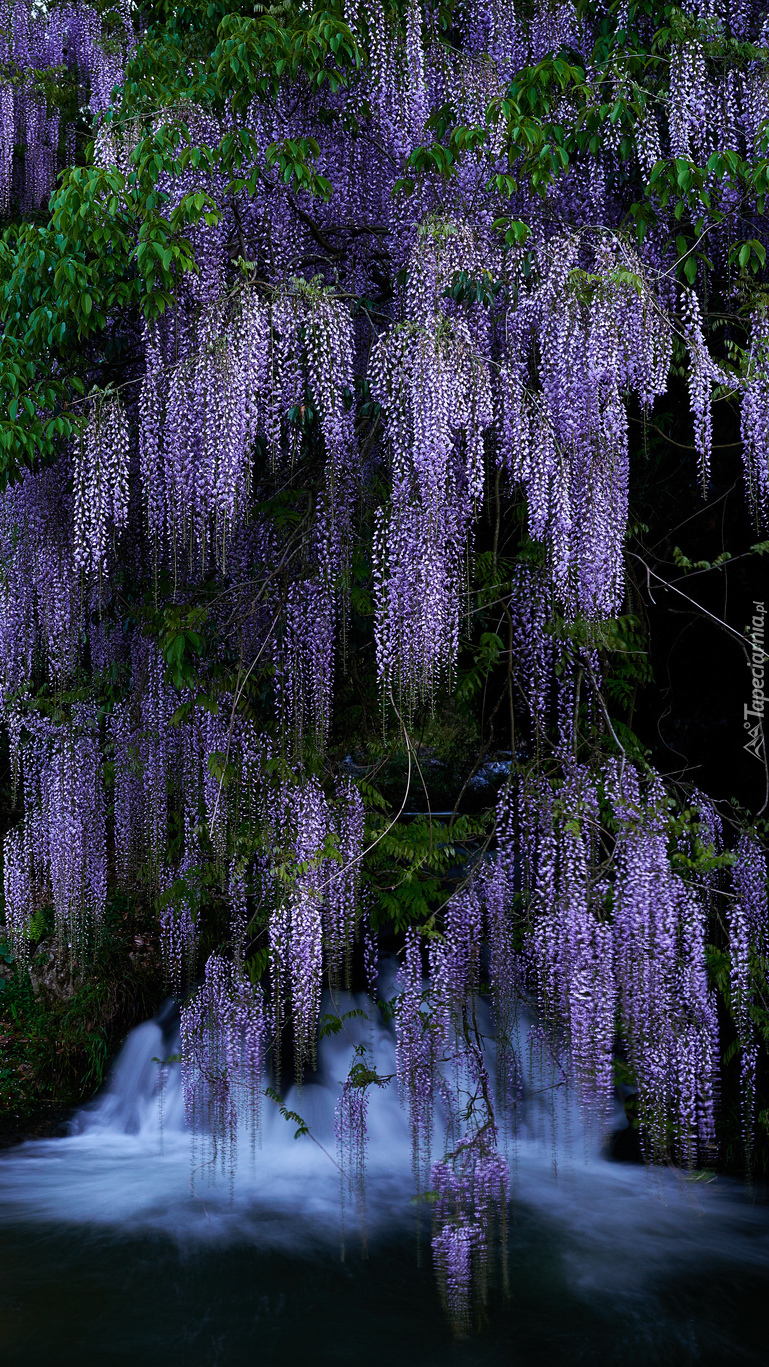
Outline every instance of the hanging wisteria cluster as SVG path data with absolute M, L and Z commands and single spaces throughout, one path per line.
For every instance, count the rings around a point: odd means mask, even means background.
M 671 855 L 667 815 L 670 803 L 658 779 L 644 793 L 635 769 L 611 767 L 602 775 L 576 766 L 557 790 L 524 789 L 502 816 L 515 841 L 524 894 L 534 911 L 527 965 L 554 1038 L 565 1046 L 581 1097 L 607 1114 L 613 1096 L 613 1061 L 619 1032 L 638 1078 L 645 1133 L 654 1155 L 669 1153 L 672 1123 L 675 1149 L 687 1165 L 714 1143 L 714 1109 L 718 1035 L 714 991 L 708 980 L 705 961 L 707 906 L 702 893 L 682 878 Z M 613 849 L 607 849 L 607 829 L 614 831 Z
M 2 249 L 4 363 L 12 377 L 3 453 L 22 420 L 48 443 L 44 460 L 18 460 L 0 494 L 0 701 L 21 818 L 3 838 L 5 923 L 22 963 L 36 912 L 53 905 L 60 941 L 84 959 L 94 944 L 113 888 L 156 900 L 166 983 L 179 998 L 189 1125 L 231 1155 L 239 1125 L 257 1125 L 266 1072 L 301 1079 L 315 1065 L 322 997 L 362 980 L 375 996 L 378 939 L 365 884 L 368 856 L 393 848 L 422 770 L 410 727 L 452 688 L 464 640 L 474 638 L 473 575 L 491 566 L 499 624 L 486 658 L 510 660 L 510 773 L 495 815 L 495 839 L 424 924 L 395 925 L 401 962 L 394 997 L 398 1092 L 410 1118 L 416 1186 L 433 1197 L 435 1261 L 449 1318 L 464 1332 L 505 1242 L 509 1142 L 527 1105 L 519 1003 L 538 1018 L 530 1039 L 575 1090 L 586 1125 L 609 1122 L 618 1061 L 634 1077 L 646 1156 L 691 1166 L 713 1155 L 721 1039 L 707 949 L 719 924 L 728 942 L 730 1005 L 740 1051 L 744 1142 L 752 1142 L 758 1055 L 757 996 L 767 960 L 767 860 L 755 833 L 726 841 L 714 808 L 699 794 L 682 835 L 663 779 L 626 755 L 603 700 L 600 628 L 624 612 L 633 422 L 644 431 L 657 401 L 686 387 L 691 413 L 691 483 L 708 493 L 717 400 L 739 405 L 747 508 L 759 527 L 769 508 L 769 365 L 764 174 L 769 114 L 769 21 L 758 3 L 687 4 L 667 18 L 665 61 L 638 65 L 658 26 L 649 7 L 493 0 L 447 8 L 420 1 L 345 0 L 319 15 L 301 5 L 228 16 L 199 42 L 159 23 L 142 35 L 134 8 L 7 1 L 0 16 L 0 215 L 11 225 Z M 357 1055 L 336 1108 L 340 1167 L 357 1204 L 362 1200 L 369 1089 L 385 1083 Z M 347 724 L 374 697 L 378 711 L 364 780 L 347 751 Z M 397 743 L 407 755 L 406 791 L 392 804 L 372 782 Z M 579 748 L 581 707 L 601 739 L 590 755 Z M 35 391 L 34 346 L 44 353 L 47 379 Z M 727 321 L 717 337 L 708 325 L 715 306 Z M 29 255 L 11 263 L 15 232 Z
M 755 976 L 767 958 L 767 861 L 757 841 L 744 833 L 738 845 L 733 873 L 734 898 L 729 909 L 729 936 L 732 1006 L 740 1050 L 740 1071 L 743 1135 L 746 1154 L 750 1157 L 753 1135 L 758 1044 L 754 1010 L 756 1001 Z
M 212 955 L 207 962 L 203 985 L 182 1011 L 181 1030 L 186 1115 L 193 1134 L 202 1129 L 214 1147 L 214 1157 L 226 1163 L 237 1140 L 238 1121 L 247 1113 L 253 1127 L 258 1124 L 261 1091 L 253 1085 L 254 1076 L 260 1078 L 265 1064 L 268 1029 L 261 989 L 250 982 L 241 967 L 218 955 Z
M 0 212 L 7 214 L 12 202 L 17 199 L 23 212 L 38 211 L 46 204 L 60 166 L 60 143 L 63 137 L 68 155 L 72 157 L 74 129 L 63 128 L 58 108 L 53 107 L 45 84 L 63 70 L 75 86 L 76 99 L 87 105 L 93 118 L 110 106 L 113 87 L 122 80 L 127 56 L 135 40 L 131 4 L 124 0 L 104 16 L 88 4 L 65 4 L 51 8 L 30 4 L 25 0 L 5 0 L 0 15 Z
M 47 717 L 24 718 L 25 742 L 20 744 L 21 718 L 10 719 L 11 763 L 23 786 L 25 822 L 8 833 L 4 865 L 6 918 L 22 953 L 25 945 L 25 926 L 31 916 L 44 905 L 53 904 L 58 932 L 66 944 L 77 946 L 102 917 L 107 897 L 106 820 L 98 714 L 90 706 L 74 705 L 70 721 L 63 724 Z

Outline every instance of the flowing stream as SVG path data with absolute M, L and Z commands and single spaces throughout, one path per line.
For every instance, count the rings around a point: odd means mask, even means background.
M 0 1156 L 0 1361 L 8 1367 L 94 1367 L 109 1364 L 143 1367 L 238 1367 L 242 1364 L 356 1364 L 390 1362 L 408 1367 L 591 1364 L 595 1367 L 764 1363 L 769 1282 L 769 1210 L 737 1185 L 605 1161 L 581 1131 L 578 1117 L 556 1091 L 553 1105 L 530 1104 L 511 1154 L 510 1297 L 493 1288 L 473 1339 L 454 1343 L 443 1318 L 431 1270 L 429 1208 L 415 1201 L 408 1127 L 393 1085 L 371 1095 L 365 1220 L 347 1207 L 341 1258 L 340 1179 L 334 1160 L 333 1105 L 357 1036 L 323 1040 L 318 1079 L 285 1101 L 307 1121 L 314 1137 L 294 1138 L 296 1127 L 265 1099 L 257 1145 L 240 1136 L 234 1177 L 229 1156 L 215 1164 L 205 1144 L 192 1149 L 184 1121 L 178 1065 L 158 1065 L 179 1048 L 170 1016 L 140 1025 L 128 1038 L 103 1096 L 76 1116 L 68 1136 L 23 1144 Z M 394 1072 L 394 1044 L 388 1030 L 366 1028 L 380 1075 Z

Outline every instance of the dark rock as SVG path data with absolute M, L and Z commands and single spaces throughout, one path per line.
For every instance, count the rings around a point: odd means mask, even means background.
M 57 936 L 42 941 L 29 965 L 30 978 L 35 996 L 62 1001 L 72 997 L 82 982 L 82 976 L 68 946 L 61 945 Z

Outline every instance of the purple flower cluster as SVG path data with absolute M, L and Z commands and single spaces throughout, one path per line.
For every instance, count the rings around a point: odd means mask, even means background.
M 743 1133 L 746 1156 L 750 1160 L 753 1132 L 758 1041 L 755 1021 L 752 1009 L 754 1005 L 754 966 L 766 960 L 769 947 L 769 876 L 766 856 L 757 840 L 752 835 L 742 833 L 737 847 L 732 882 L 733 899 L 730 903 L 728 915 L 731 994 L 731 1007 L 741 1052 L 741 1090 Z
M 436 1066 L 440 1045 L 429 1017 L 429 1005 L 425 1011 L 425 992 L 419 935 L 411 928 L 407 931 L 403 966 L 398 976 L 397 1049 L 397 1071 L 400 1094 L 408 1109 L 411 1125 L 414 1172 L 420 1185 L 429 1169 L 436 1086 Z
M 751 322 L 751 341 L 750 364 L 741 407 L 741 422 L 740 431 L 743 448 L 746 488 L 756 520 L 763 523 L 769 515 L 769 314 L 763 309 L 753 315 Z
M 14 200 L 23 213 L 38 211 L 52 192 L 59 167 L 60 116 L 57 108 L 50 108 L 46 99 L 45 74 L 57 68 L 75 83 L 79 106 L 89 106 L 95 116 L 110 105 L 112 88 L 121 80 L 134 38 L 130 6 L 123 0 L 121 7 L 122 27 L 108 29 L 97 10 L 86 4 L 66 3 L 50 8 L 37 5 L 31 0 L 10 0 L 0 23 L 0 213 L 6 214 Z M 14 161 L 14 147 L 22 154 Z
M 392 464 L 392 500 L 380 517 L 375 545 L 378 672 L 385 692 L 395 687 L 408 704 L 429 693 L 441 677 L 451 672 L 456 654 L 462 586 L 462 554 L 472 517 L 483 490 L 483 434 L 493 420 L 488 365 L 478 356 L 468 324 L 444 310 L 443 290 L 460 264 L 474 266 L 478 261 L 478 246 L 466 228 L 448 221 L 428 220 L 417 237 L 410 266 L 414 285 L 408 300 L 410 318 L 381 337 L 372 360 L 372 392 L 385 409 L 387 442 Z
M 129 436 L 125 413 L 118 396 L 109 394 L 94 400 L 85 434 L 74 443 L 73 472 L 75 495 L 74 524 L 74 557 L 76 565 L 83 570 L 99 572 L 103 569 L 109 542 L 109 533 L 118 534 L 126 527 L 128 518 Z
M 285 786 L 272 819 L 275 847 L 284 856 L 280 876 L 283 884 L 268 926 L 277 1029 L 290 1013 L 294 1040 L 297 1072 L 300 1076 L 305 1062 L 314 1063 L 323 971 L 334 985 L 349 974 L 350 955 L 357 932 L 361 859 L 364 833 L 364 808 L 358 791 L 350 782 L 341 785 L 331 803 L 314 778 Z
M 645 408 L 666 391 L 671 352 L 672 329 L 652 275 L 629 248 L 599 237 L 594 247 L 574 233 L 552 238 L 541 253 L 538 282 L 513 313 L 508 326 L 508 354 L 500 367 L 496 388 L 498 462 L 526 490 L 530 536 L 548 545 L 551 587 L 570 612 L 609 617 L 618 611 L 624 590 L 622 542 L 627 515 L 628 431 L 625 393 L 635 391 Z
M 26 708 L 11 719 L 12 765 L 19 777 L 25 812 L 24 824 L 13 829 L 6 839 L 5 881 L 6 917 L 21 959 L 25 957 L 24 939 L 31 913 L 47 903 L 53 904 L 59 937 L 77 953 L 85 949 L 102 920 L 107 894 L 107 838 L 102 749 L 96 712 L 85 704 L 75 704 L 69 723 L 61 724 Z
M 203 984 L 181 1009 L 182 1071 L 187 1120 L 194 1133 L 203 1135 L 211 1147 L 213 1158 L 220 1157 L 223 1165 L 228 1158 L 234 1160 L 239 1124 L 255 1127 L 258 1123 L 268 1036 L 268 1027 L 261 989 L 250 982 L 241 969 L 215 953 L 208 959 Z
M 687 1166 L 712 1149 L 718 1038 L 714 991 L 709 982 L 705 954 L 709 887 L 683 879 L 670 852 L 669 800 L 659 779 L 644 784 L 634 767 L 610 765 L 602 777 L 575 766 L 556 789 L 541 779 L 519 793 L 512 809 L 507 798 L 498 816 L 503 857 L 518 865 L 532 919 L 525 964 L 556 1053 L 565 1050 L 584 1105 L 607 1114 L 613 1097 L 613 1059 L 618 1040 L 622 1041 L 638 1080 L 640 1109 L 651 1157 L 663 1159 L 672 1151 Z M 604 863 L 605 821 L 614 827 L 613 878 Z
M 197 931 L 189 896 L 184 886 L 184 870 L 168 869 L 161 877 L 161 888 L 168 898 L 162 906 L 160 913 L 160 941 L 163 964 L 167 985 L 175 995 L 181 996 L 183 986 L 194 979 Z M 177 891 L 174 885 L 182 884 L 182 892 Z
M 478 1301 L 485 1301 L 489 1264 L 497 1231 L 504 1243 L 509 1180 L 507 1165 L 502 1157 L 473 1137 L 461 1144 L 452 1155 L 432 1166 L 432 1179 L 435 1190 L 435 1231 L 432 1244 L 439 1285 L 447 1314 L 455 1335 L 461 1336 L 469 1332 L 474 1290 Z
M 702 901 L 671 867 L 664 823 L 665 809 L 658 793 L 642 801 L 626 788 L 614 809 L 623 825 L 618 842 L 618 873 L 614 919 L 622 1024 L 638 1079 L 640 1103 L 653 1157 L 665 1158 L 670 1148 L 670 1127 L 674 1125 L 674 1147 L 680 1160 L 689 1165 L 714 1146 L 714 1089 L 718 1050 L 718 1029 L 714 993 L 708 979 L 705 957 L 705 916 Z
M 289 588 L 285 616 L 284 634 L 279 655 L 277 682 L 281 722 L 286 736 L 295 735 L 299 747 L 306 731 L 322 748 L 326 742 L 331 718 L 334 672 L 335 636 L 334 605 L 328 590 L 315 580 L 294 582 Z
M 368 1134 L 367 1119 L 369 1100 L 368 1085 L 362 1085 L 358 1077 L 354 1074 L 344 1082 L 335 1110 L 335 1131 L 338 1161 L 341 1173 L 343 1209 L 349 1195 L 360 1211 L 364 1199 L 366 1147 Z
M 3 561 L 0 582 L 0 688 L 9 694 L 27 687 L 35 666 L 42 665 L 57 685 L 70 683 L 80 662 L 83 622 L 83 605 L 74 553 L 74 510 L 65 461 L 51 468 L 34 473 L 26 470 L 18 484 L 8 488 L 0 501 L 0 555 Z

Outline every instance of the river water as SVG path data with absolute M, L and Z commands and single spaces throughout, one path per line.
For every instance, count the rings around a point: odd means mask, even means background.
M 183 1121 L 178 1069 L 171 1067 L 160 1096 L 158 1059 L 174 1051 L 173 1038 L 150 1021 L 130 1035 L 103 1097 L 80 1113 L 66 1137 L 27 1143 L 0 1156 L 0 1361 L 6 1367 L 176 1367 L 390 1363 L 414 1366 L 514 1367 L 642 1367 L 765 1363 L 769 1296 L 769 1211 L 737 1185 L 604 1161 L 579 1132 L 578 1120 L 561 1105 L 555 1136 L 531 1121 L 510 1153 L 514 1177 L 510 1217 L 510 1295 L 493 1288 L 471 1339 L 454 1342 L 442 1315 L 431 1268 L 429 1219 L 414 1201 L 407 1124 L 392 1088 L 372 1095 L 365 1224 L 349 1209 L 340 1234 L 339 1174 L 333 1162 L 333 1095 L 348 1063 L 349 1044 L 325 1041 L 318 1082 L 287 1098 L 323 1147 L 295 1131 L 266 1100 L 258 1147 L 241 1140 L 235 1174 L 214 1172 L 206 1150 L 192 1152 Z M 375 1042 L 379 1073 L 393 1071 L 392 1039 L 381 1029 Z

